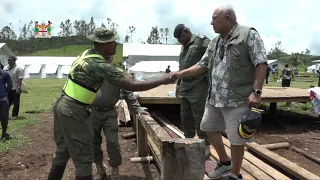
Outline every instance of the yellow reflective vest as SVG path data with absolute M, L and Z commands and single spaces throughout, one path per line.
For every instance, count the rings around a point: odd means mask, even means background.
M 85 55 L 88 51 L 87 49 L 85 52 L 74 61 L 71 67 L 67 82 L 66 83 L 64 86 L 63 90 L 66 95 L 75 100 L 81 103 L 90 105 L 94 100 L 96 96 L 96 92 L 89 88 L 87 88 L 83 85 L 82 85 L 74 79 L 73 72 L 74 74 L 74 68 L 78 66 L 79 65 L 84 65 L 88 62 L 85 61 L 86 58 L 95 58 L 93 57 L 100 58 L 104 58 L 100 55 L 96 54 Z

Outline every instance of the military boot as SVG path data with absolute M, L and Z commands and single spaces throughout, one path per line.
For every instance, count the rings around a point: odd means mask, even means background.
M 66 165 L 63 165 L 59 166 L 52 166 L 49 173 L 47 180 L 61 180 L 63 176 L 65 169 Z
M 93 180 L 92 175 L 88 175 L 90 176 L 76 176 L 75 180 Z
M 117 167 L 112 167 L 111 172 L 111 180 L 120 180 L 119 172 L 119 168 Z
M 102 162 L 100 163 L 96 163 L 97 173 L 94 177 L 93 180 L 103 180 L 106 176 L 106 171 L 104 167 Z

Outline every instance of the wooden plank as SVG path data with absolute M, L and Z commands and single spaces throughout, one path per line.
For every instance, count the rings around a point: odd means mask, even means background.
M 157 166 L 161 169 L 161 160 L 162 160 L 160 151 L 153 141 L 150 137 L 149 135 L 148 137 L 149 145 L 152 153 Z M 204 178 L 202 179 L 206 180 L 210 180 L 210 178 L 206 175 L 204 173 Z M 174 169 L 176 172 L 176 167 Z
M 155 115 L 155 117 L 159 120 L 163 120 L 160 122 L 163 122 L 167 124 L 169 124 L 165 121 L 169 121 L 161 114 L 163 113 L 158 112 L 154 112 L 150 114 L 154 115 Z M 256 179 L 253 177 L 245 171 L 242 169 L 241 168 L 241 173 L 245 178 L 246 179 Z M 183 132 L 174 128 L 171 125 L 170 127 L 172 127 L 169 129 L 173 129 L 172 128 L 176 130 L 174 131 L 179 133 L 176 134 L 178 135 L 183 138 L 184 138 Z M 217 160 L 218 158 L 218 156 L 214 149 L 212 147 L 211 152 L 212 150 L 213 154 L 217 155 L 215 156 Z
M 276 87 L 264 86 L 263 88 L 262 99 L 263 102 L 309 102 L 310 100 L 307 89 L 296 88 L 290 87 L 286 88 L 280 87 Z M 147 91 L 139 92 L 139 102 L 142 104 L 179 104 L 179 99 L 175 97 L 169 96 L 168 97 L 168 92 L 171 91 L 175 91 L 176 85 L 172 84 L 173 85 L 163 85 L 153 89 Z
M 131 119 L 129 109 L 127 104 L 125 100 L 122 100 L 122 103 L 124 111 L 124 120 L 125 122 L 123 123 L 127 124 L 130 120 L 131 122 Z
M 242 162 L 242 168 L 252 175 L 254 177 L 257 179 L 266 180 L 272 180 L 274 179 L 263 171 L 261 170 L 253 164 L 248 161 L 248 160 L 244 158 Z M 231 151 L 226 145 L 225 147 L 227 155 L 231 158 Z
M 143 125 L 142 121 L 138 121 L 136 124 L 136 131 L 137 147 L 137 152 L 138 156 L 143 157 L 148 155 L 148 150 L 147 137 L 148 135 L 146 130 L 144 126 Z
M 186 138 L 185 137 L 182 132 L 176 129 L 166 122 L 168 122 L 168 120 L 162 115 L 163 114 L 157 111 L 155 111 L 151 113 L 151 116 L 155 117 L 158 120 L 163 124 L 177 135 L 182 138 Z
M 263 147 L 269 150 L 285 149 L 288 149 L 290 145 L 289 142 L 284 142 L 280 143 L 276 143 L 268 144 L 260 145 Z
M 250 152 L 245 151 L 244 154 L 244 159 L 246 159 L 246 160 L 254 165 L 262 171 L 263 171 L 271 177 L 275 179 L 288 180 L 290 180 L 290 178 L 286 176 L 272 167 L 265 163 L 261 160 L 249 153 Z M 228 148 L 232 148 L 231 147 L 229 140 L 224 137 L 222 137 L 223 138 L 223 142 Z
M 169 134 L 149 115 L 145 115 L 137 114 L 137 121 L 136 123 L 140 122 L 147 133 L 161 152 L 162 154 L 163 146 L 166 144 L 170 142 L 171 138 Z M 137 128 L 136 130 L 138 130 Z
M 290 150 L 292 150 L 296 152 L 301 154 L 312 161 L 320 165 L 320 158 L 317 157 L 301 149 L 294 146 L 290 147 Z
M 148 138 L 147 136 L 149 146 L 152 154 L 154 158 L 156 165 L 159 171 L 161 170 L 161 155 L 160 151 L 153 141 L 150 137 L 149 135 Z
M 292 175 L 299 179 L 305 179 L 316 180 L 320 179 L 320 177 L 310 172 L 294 163 L 267 149 L 254 142 L 250 143 L 247 143 L 246 146 L 248 149 L 256 153 L 272 163 L 276 165 L 282 169 L 286 171 Z
M 172 131 L 175 136 L 176 137 L 185 138 L 185 135 L 184 137 L 183 132 L 178 129 L 174 128 L 171 122 L 169 125 L 170 120 L 169 122 L 168 119 L 164 116 L 163 115 L 161 112 L 155 111 L 151 113 L 151 115 L 161 122 L 161 123 L 165 125 L 166 128 L 170 131 Z M 205 173 L 204 176 L 204 180 L 210 180 L 210 179 Z M 170 135 L 171 136 L 172 136 L 169 132 L 165 129 Z
M 262 100 L 262 102 L 310 102 L 310 98 L 308 97 L 264 97 Z
M 180 102 L 178 98 L 172 97 L 143 97 L 139 98 L 139 103 L 142 104 L 180 104 Z
M 184 139 L 180 138 L 174 138 L 171 142 L 169 149 L 173 152 L 174 156 L 168 155 L 161 155 L 161 180 L 173 180 L 177 179 L 190 180 L 199 180 L 204 178 L 205 170 L 205 143 L 203 139 L 185 138 Z
M 124 119 L 125 119 L 124 110 L 121 100 L 117 107 L 118 117 L 117 115 L 118 126 L 123 126 L 124 124 L 123 118 Z

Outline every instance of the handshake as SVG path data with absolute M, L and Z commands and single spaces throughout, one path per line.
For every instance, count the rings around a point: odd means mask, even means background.
M 181 78 L 181 73 L 179 72 L 171 72 L 169 73 L 165 73 L 162 78 L 163 78 L 163 84 L 167 84 L 174 83 L 176 80 Z

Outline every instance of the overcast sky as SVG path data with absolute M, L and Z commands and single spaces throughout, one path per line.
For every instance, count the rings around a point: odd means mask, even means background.
M 132 25 L 136 27 L 136 32 L 133 36 L 134 42 L 142 41 L 146 41 L 150 31 L 151 27 L 157 25 L 158 27 L 169 28 L 171 38 L 174 27 L 179 23 L 183 23 L 190 27 L 193 32 L 197 34 L 202 33 L 213 39 L 217 34 L 214 33 L 210 24 L 212 14 L 215 8 L 225 4 L 229 4 L 233 6 L 235 10 L 240 24 L 255 27 L 263 38 L 267 50 L 273 47 L 275 41 L 281 41 L 286 53 L 299 52 L 307 48 L 311 49 L 311 53 L 320 55 L 320 21 L 319 14 L 320 0 L 217 0 L 116 0 L 92 0 L 92 4 L 87 0 L 53 0 L 49 1 L 29 0 L 0 0 L 0 28 L 11 23 L 15 30 L 19 32 L 20 21 L 25 24 L 31 20 L 44 21 L 50 20 L 53 24 L 53 34 L 57 34 L 60 30 L 58 27 L 61 21 L 64 21 L 69 18 L 72 22 L 77 19 L 83 19 L 87 21 L 93 16 L 97 24 L 103 23 L 107 24 L 106 20 L 108 16 L 119 25 L 119 32 L 122 42 L 127 32 L 128 26 Z M 172 38 L 169 42 L 175 42 Z

